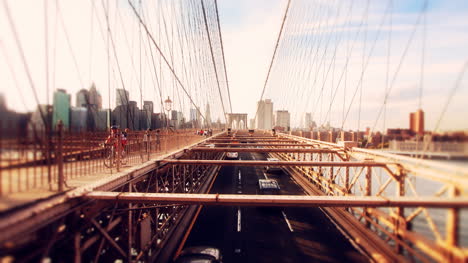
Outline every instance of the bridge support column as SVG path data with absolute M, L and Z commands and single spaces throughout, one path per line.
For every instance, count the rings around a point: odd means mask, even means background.
M 59 192 L 63 192 L 64 188 L 64 184 L 65 180 L 64 181 L 63 164 L 63 124 L 60 120 L 57 126 L 58 132 L 58 142 L 56 158 L 57 158 L 58 179 L 58 190 Z
M 75 233 L 74 238 L 74 261 L 75 263 L 79 263 L 82 261 L 81 258 L 81 234 L 79 231 Z
M 371 196 L 372 192 L 372 168 L 371 166 L 367 166 L 366 168 L 365 187 L 365 196 Z M 368 229 L 370 227 L 370 223 L 367 219 L 371 220 L 370 219 L 368 211 L 367 213 L 367 208 L 364 208 L 364 214 L 366 218 L 366 222 L 365 224 Z
M 132 262 L 132 257 L 133 237 L 133 228 L 134 230 L 133 223 L 133 218 L 132 207 L 132 203 L 129 203 L 128 206 L 129 211 L 128 212 L 128 226 L 127 224 L 128 230 L 128 241 L 127 258 L 127 262 Z M 128 185 L 128 192 L 132 192 L 133 183 L 130 182 Z
M 398 233 L 401 231 L 406 231 L 407 227 L 407 223 L 404 214 L 404 208 L 402 207 L 397 207 L 396 210 L 396 217 L 394 223 L 394 233 L 399 241 L 403 239 L 401 235 Z M 396 195 L 399 196 L 405 196 L 405 175 L 401 169 L 398 173 L 398 184 L 396 190 Z M 401 254 L 402 252 L 402 247 L 397 241 L 396 244 L 396 249 L 397 253 Z
M 446 243 L 451 247 L 455 247 L 459 245 L 459 223 L 460 219 L 459 210 L 458 208 L 450 208 L 447 215 L 446 234 Z M 460 195 L 460 190 L 455 186 L 451 186 L 450 192 L 449 193 L 449 197 L 452 198 L 456 197 Z

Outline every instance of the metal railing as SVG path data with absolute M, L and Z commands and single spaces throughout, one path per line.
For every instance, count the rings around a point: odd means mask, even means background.
M 68 181 L 87 175 L 112 174 L 132 166 L 140 164 L 164 154 L 187 146 L 205 138 L 199 135 L 193 129 L 150 131 L 130 131 L 127 136 L 127 143 L 123 148 L 123 152 L 121 157 L 118 150 L 113 156 L 110 154 L 111 146 L 103 145 L 110 132 L 83 132 L 77 133 L 64 131 L 60 129 L 50 132 L 43 130 L 31 130 L 27 135 L 19 134 L 13 128 L 0 136 L 0 197 L 16 193 L 29 191 L 35 189 L 54 192 L 66 189 Z M 112 165 L 107 167 L 103 164 L 110 161 Z M 113 160 L 106 160 L 109 156 Z M 121 159 L 120 163 L 115 159 Z

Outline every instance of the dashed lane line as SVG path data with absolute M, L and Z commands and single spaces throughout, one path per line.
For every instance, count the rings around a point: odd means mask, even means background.
M 237 232 L 241 232 L 241 212 L 240 207 L 238 207 L 237 214 Z
M 295 232 L 294 231 L 285 213 L 283 212 L 285 211 L 281 211 L 286 223 L 287 223 L 288 227 L 291 232 Z

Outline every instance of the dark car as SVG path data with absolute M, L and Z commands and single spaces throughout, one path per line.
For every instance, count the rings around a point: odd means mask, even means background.
M 218 248 L 206 246 L 198 246 L 194 247 L 190 247 L 183 250 L 175 262 L 178 263 L 222 263 L 222 256 L 220 251 Z
M 268 173 L 276 174 L 280 174 L 282 171 L 281 167 L 273 165 L 269 165 L 265 167 L 265 172 Z M 279 159 L 275 158 L 267 158 L 267 161 L 272 162 L 276 162 L 280 161 Z

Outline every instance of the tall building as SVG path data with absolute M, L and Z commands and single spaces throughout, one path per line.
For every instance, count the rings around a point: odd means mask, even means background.
M 144 101 L 143 104 L 143 110 L 153 113 L 154 111 L 154 105 L 152 101 Z
M 89 98 L 88 102 L 91 106 L 93 108 L 96 110 L 98 110 L 102 109 L 102 98 L 101 94 L 97 91 L 95 84 L 93 83 L 90 88 L 88 94 Z
M 53 110 L 52 105 L 50 105 L 41 104 L 37 106 L 36 110 L 32 113 L 30 121 L 31 125 L 37 130 L 45 130 L 45 123 L 43 122 L 50 123 L 52 116 L 52 114 Z
M 110 116 L 110 110 L 106 109 L 101 109 L 93 113 L 93 117 L 95 121 L 95 130 L 99 131 L 103 131 L 107 130 L 110 125 L 109 126 L 108 120 L 108 116 Z
M 205 117 L 204 115 L 205 119 L 205 127 L 207 128 L 211 127 L 212 122 L 211 118 L 211 114 L 210 107 L 209 103 L 207 103 L 206 108 Z
M 197 119 L 198 115 L 197 117 L 198 113 L 197 115 L 198 111 L 197 110 L 192 108 L 191 110 L 190 108 L 190 121 L 193 122 L 199 120 Z
M 63 89 L 59 89 L 53 93 L 53 111 L 52 122 L 54 129 L 56 128 L 59 120 L 61 120 L 63 124 L 64 129 L 69 129 L 70 125 L 70 120 L 71 96 Z
M 137 105 L 137 102 L 135 101 L 129 101 L 128 106 L 128 116 L 127 114 L 128 126 L 125 128 L 129 128 L 132 130 L 139 130 L 140 128 L 140 111 Z
M 129 103 L 129 92 L 123 89 L 117 89 L 116 92 L 116 107 L 120 106 L 121 105 L 128 105 Z
M 177 114 L 177 123 L 176 128 L 182 128 L 182 127 L 185 123 L 185 119 L 182 112 L 180 111 L 178 111 Z
M 0 111 L 2 111 L 2 112 L 7 110 L 7 107 L 5 98 L 4 94 L 0 94 Z
M 122 128 L 126 128 L 130 125 L 128 125 L 129 113 L 128 106 L 124 105 L 120 105 L 116 107 L 115 107 L 113 111 L 112 112 L 111 123 L 109 124 L 113 125 L 117 125 Z
M 281 127 L 285 130 L 290 130 L 290 113 L 286 110 L 279 110 L 277 111 L 276 112 L 276 118 L 275 127 Z
M 83 107 L 71 107 L 70 110 L 70 115 L 71 119 L 70 124 L 70 130 L 76 132 L 83 132 L 87 130 L 87 126 L 88 112 L 87 108 Z
M 273 104 L 271 100 L 270 99 L 266 99 L 264 100 L 258 101 L 257 106 L 256 129 L 263 129 L 268 130 L 272 129 L 274 120 L 273 117 Z
M 85 89 L 82 89 L 78 91 L 76 95 L 76 107 L 86 107 L 87 109 L 89 102 L 89 91 Z
M 146 129 L 151 127 L 151 121 L 152 115 L 154 111 L 154 106 L 152 101 L 144 101 L 143 106 L 140 117 L 140 128 L 142 129 Z
M 312 115 L 309 111 L 309 113 L 305 113 L 304 115 L 303 124 L 303 128 L 307 130 L 311 130 L 313 127 Z
M 190 121 L 192 125 L 192 128 L 199 128 L 200 124 L 199 125 L 200 115 L 199 110 L 191 108 L 193 109 L 190 109 Z
M 415 133 L 420 135 L 424 134 L 424 112 L 421 110 L 423 109 L 419 109 L 415 112 L 410 113 L 410 130 Z

